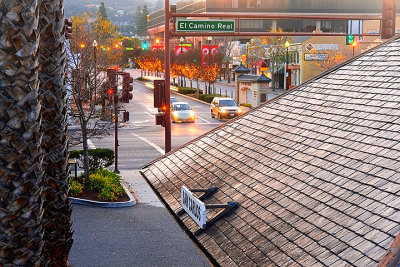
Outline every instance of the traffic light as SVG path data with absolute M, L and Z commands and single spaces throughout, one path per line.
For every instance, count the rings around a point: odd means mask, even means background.
M 110 101 L 112 101 L 112 97 L 117 91 L 117 70 L 112 68 L 108 68 L 107 70 L 107 74 L 108 82 L 106 83 L 107 97 L 108 97 Z
M 123 114 L 123 122 L 125 122 L 129 121 L 129 112 L 128 111 L 124 111 Z
M 348 34 L 347 36 L 346 34 L 346 45 L 352 45 L 352 44 L 354 41 L 354 36 L 352 34 Z
M 167 118 L 166 117 L 166 112 L 168 111 L 169 105 L 168 107 L 169 101 L 167 102 L 165 96 L 165 80 L 154 80 L 154 107 L 158 109 L 159 113 L 155 115 L 155 119 L 156 125 L 160 125 L 164 127 L 166 126 L 166 122 Z
M 387 39 L 391 38 L 395 35 L 395 31 L 396 11 L 396 0 L 383 0 L 382 3 L 382 21 L 381 26 L 382 24 L 381 33 L 381 38 L 383 39 Z
M 65 24 L 64 26 L 65 32 L 64 34 L 66 39 L 70 39 L 71 38 L 72 30 L 72 22 L 70 22 L 68 18 L 65 18 Z
M 130 100 L 132 100 L 133 96 L 130 92 L 133 91 L 133 84 L 132 86 L 133 81 L 133 77 L 131 77 L 129 73 L 125 72 L 123 73 L 122 74 L 123 79 L 122 84 L 122 95 L 121 102 L 124 103 L 129 103 Z
M 145 50 L 149 49 L 148 48 L 148 45 L 146 41 L 143 41 L 142 45 L 142 49 Z

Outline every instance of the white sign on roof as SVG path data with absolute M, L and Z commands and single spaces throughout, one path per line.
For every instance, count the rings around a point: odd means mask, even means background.
M 187 213 L 200 227 L 200 228 L 205 229 L 206 225 L 206 208 L 204 203 L 194 196 L 190 190 L 186 187 L 182 185 L 181 192 L 181 205 L 182 207 Z

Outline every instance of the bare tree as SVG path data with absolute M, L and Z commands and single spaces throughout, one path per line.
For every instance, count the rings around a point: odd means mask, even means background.
M 112 44 L 117 42 L 115 28 L 108 20 L 101 20 L 97 15 L 97 20 L 93 20 L 89 17 L 80 18 L 74 19 L 78 22 L 76 24 L 73 17 L 74 29 L 74 36 L 69 43 L 68 78 L 70 97 L 70 115 L 72 121 L 79 125 L 79 129 L 75 131 L 70 131 L 70 140 L 71 144 L 78 144 L 82 143 L 84 160 L 83 161 L 85 176 L 87 180 L 89 173 L 88 138 L 99 138 L 110 134 L 108 130 L 112 128 L 111 116 L 103 116 L 112 113 L 108 108 L 107 92 L 106 80 L 106 76 L 105 72 L 112 62 L 118 62 L 122 54 L 120 50 L 113 48 Z M 94 38 L 99 38 L 96 40 L 97 46 L 94 46 Z
M 224 37 L 224 42 L 223 51 L 222 52 L 225 56 L 223 61 L 226 67 L 225 68 L 225 72 L 227 76 L 228 77 L 227 82 L 230 83 L 230 70 L 229 65 L 232 61 L 233 47 L 234 49 L 233 37 Z

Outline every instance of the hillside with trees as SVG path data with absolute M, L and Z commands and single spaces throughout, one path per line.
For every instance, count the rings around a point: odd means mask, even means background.
M 116 1 L 112 0 L 94 0 L 90 1 L 74 0 L 65 1 L 65 14 L 67 17 L 78 16 L 82 15 L 84 12 L 89 13 L 97 13 L 102 3 L 104 3 L 104 7 L 108 18 L 113 24 L 117 25 L 117 30 L 122 34 L 128 36 L 136 34 L 136 15 L 138 8 L 142 8 L 146 5 L 150 13 L 151 12 L 158 9 L 162 7 L 164 1 L 160 0 L 120 0 Z

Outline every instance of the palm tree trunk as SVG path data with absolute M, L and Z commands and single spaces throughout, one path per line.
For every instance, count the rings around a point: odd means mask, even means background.
M 38 0 L 14 1 L 0 1 L 0 10 L 3 15 L 1 25 L 0 33 L 2 40 L 6 40 L 0 48 L 1 59 L 0 78 L 2 85 L 0 92 L 0 137 L 2 141 L 0 145 L 0 184 L 0 201 L 1 211 L 0 230 L 1 236 L 0 255 L 0 266 L 43 266 L 42 247 L 43 243 L 42 236 L 43 232 L 41 215 L 43 208 L 41 196 L 41 187 L 43 176 L 43 171 L 41 165 L 42 158 L 40 124 L 40 106 L 38 97 L 39 83 L 37 78 L 38 72 L 38 52 L 39 34 L 37 27 L 39 14 L 38 5 Z
M 44 206 L 43 220 L 44 232 L 44 255 L 50 266 L 68 266 L 68 255 L 73 242 L 71 228 L 71 206 L 68 196 L 69 187 L 68 182 L 69 176 L 67 130 L 67 95 L 64 72 L 67 58 L 64 43 L 64 22 L 63 1 L 41 0 L 39 26 L 41 33 L 39 55 L 39 62 L 40 96 L 42 107 L 42 122 L 41 129 L 43 133 L 42 147 L 44 152 L 43 164 L 44 174 L 43 186 Z

